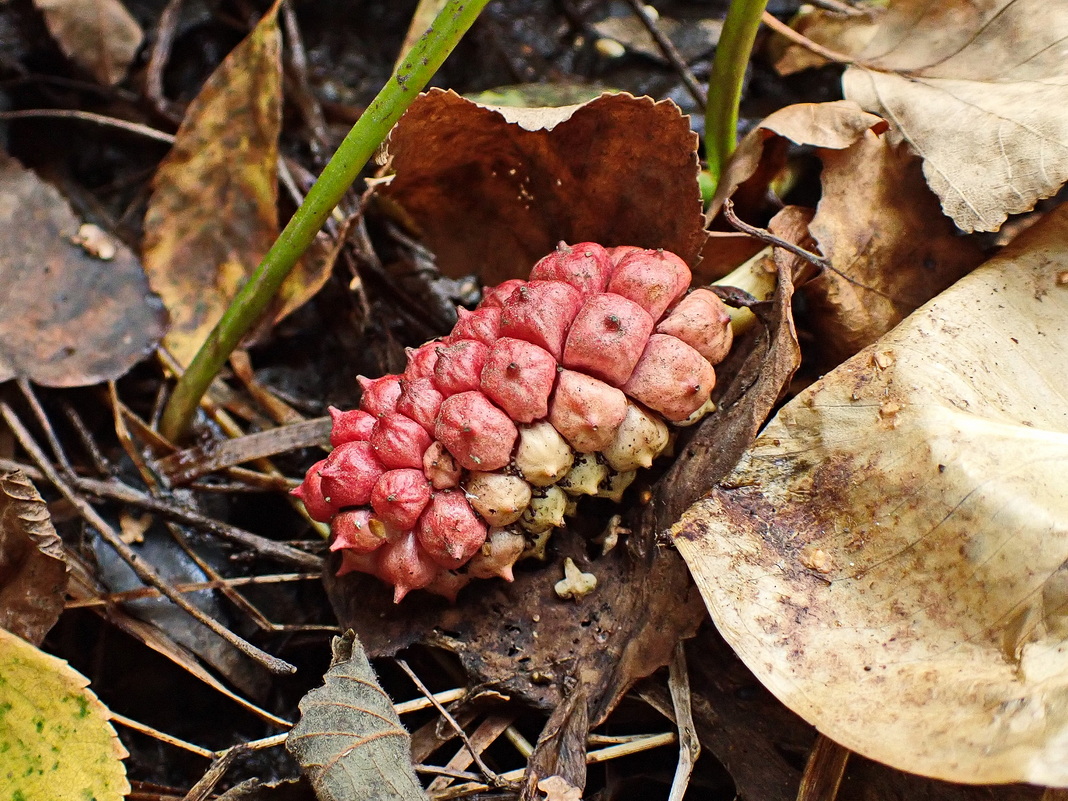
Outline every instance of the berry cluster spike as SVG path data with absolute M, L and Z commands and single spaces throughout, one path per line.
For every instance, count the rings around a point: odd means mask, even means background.
M 533 267 L 529 281 L 511 280 L 487 291 L 475 311 L 462 310 L 450 335 L 412 350 L 404 374 L 360 380 L 363 392 L 359 410 L 332 410 L 331 455 L 313 466 L 296 491 L 313 519 L 331 523 L 332 549 L 341 553 L 340 575 L 354 571 L 372 574 L 393 586 L 397 603 L 411 590 L 423 589 L 451 598 L 472 579 L 499 577 L 512 581 L 512 565 L 527 552 L 544 547 L 544 537 L 573 511 L 577 497 L 591 495 L 618 500 L 640 468 L 647 467 L 670 445 L 670 425 L 690 425 L 710 410 L 716 369 L 731 347 L 730 317 L 719 298 L 708 289 L 688 290 L 692 274 L 683 260 L 668 251 L 562 243 Z

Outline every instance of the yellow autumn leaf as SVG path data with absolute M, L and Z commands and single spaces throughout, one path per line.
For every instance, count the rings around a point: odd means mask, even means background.
M 108 710 L 87 687 L 89 681 L 64 661 L 43 652 L 7 631 L 0 629 L 0 754 L 0 782 L 6 799 L 65 801 L 120 801 L 130 789 L 122 761 L 127 755 L 110 723 Z

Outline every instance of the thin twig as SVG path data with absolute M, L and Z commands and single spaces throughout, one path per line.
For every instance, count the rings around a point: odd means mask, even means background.
M 394 708 L 398 715 L 405 714 L 423 709 L 434 705 L 435 701 L 442 704 L 451 702 L 459 699 L 463 697 L 468 693 L 467 688 L 462 687 L 436 693 L 429 697 L 418 698 L 396 704 L 394 704 Z
M 85 111 L 58 109 L 26 109 L 24 110 L 0 111 L 0 119 L 64 118 L 73 119 L 98 125 L 122 130 L 142 136 L 172 146 L 176 138 L 172 135 L 144 125 Z
M 723 212 L 725 219 L 738 230 L 771 245 L 784 249 L 788 251 L 821 269 L 835 271 L 828 259 L 801 248 L 797 245 L 775 235 L 765 229 L 753 226 L 743 221 L 735 214 L 733 201 L 729 198 L 724 201 Z
M 155 587 L 174 604 L 246 655 L 263 665 L 273 673 L 284 675 L 296 672 L 295 666 L 265 652 L 237 635 L 205 613 L 168 585 L 165 580 L 138 555 L 83 497 L 74 491 L 70 484 L 60 476 L 14 412 L 6 403 L 0 402 L 0 413 L 19 443 L 53 486 L 75 507 L 79 514 L 130 567 L 142 582 Z
M 74 475 L 74 471 L 45 412 L 28 380 L 20 376 L 17 380 L 17 384 L 44 433 L 54 457 L 64 475 L 69 477 Z
M 230 587 L 281 583 L 298 581 L 317 580 L 321 578 L 320 573 L 291 573 L 287 574 L 235 577 L 216 580 L 175 584 L 174 589 L 182 593 L 186 593 Z M 66 602 L 64 609 L 81 608 L 124 603 L 141 599 L 159 597 L 159 591 L 151 587 L 143 587 L 138 589 L 104 594 L 98 597 L 72 600 Z
M 668 801 L 681 801 L 686 793 L 694 766 L 700 754 L 701 748 L 696 732 L 692 715 L 688 670 L 685 655 L 684 643 L 681 641 L 676 644 L 674 655 L 669 667 L 669 679 L 668 684 L 674 709 L 679 738 L 680 750 L 679 759 L 669 795 Z
M 214 751 L 196 745 L 137 721 L 114 712 L 109 712 L 109 718 L 125 727 L 151 737 L 159 741 L 182 749 L 211 760 L 216 756 Z
M 832 62 L 844 64 L 851 64 L 856 63 L 857 59 L 825 47 L 813 41 L 791 28 L 768 12 L 763 12 L 762 21 L 769 29 L 800 46 Z
M 664 56 L 678 73 L 684 84 L 699 108 L 704 110 L 708 101 L 707 94 L 672 41 L 663 32 L 652 17 L 646 10 L 642 0 L 626 0 L 634 13 L 658 46 Z
M 155 40 L 151 48 L 150 55 L 146 69 L 145 94 L 159 113 L 176 121 L 180 121 L 180 116 L 175 113 L 173 105 L 164 95 L 163 84 L 163 73 L 170 54 L 177 30 L 183 0 L 169 0 L 161 13 L 157 27 Z
M 455 719 L 433 695 L 421 680 L 403 659 L 396 659 L 397 663 L 401 668 L 412 680 L 420 691 L 430 700 L 438 711 L 453 728 L 471 754 L 479 769 L 493 787 L 501 788 L 508 787 L 509 783 L 504 781 L 485 763 L 465 732 Z

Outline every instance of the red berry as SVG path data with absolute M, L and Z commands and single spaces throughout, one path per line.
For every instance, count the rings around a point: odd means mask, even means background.
M 320 470 L 326 463 L 325 459 L 314 464 L 307 472 L 304 480 L 301 485 L 291 491 L 291 494 L 300 499 L 304 505 L 309 517 L 318 522 L 328 522 L 338 509 L 325 499 L 322 492 Z
M 445 448 L 441 442 L 434 441 L 423 455 L 423 472 L 435 490 L 450 489 L 457 486 L 462 472 L 454 457 Z
M 715 384 L 715 369 L 693 348 L 675 337 L 653 333 L 631 377 L 622 389 L 629 396 L 658 412 L 671 422 L 682 422 L 708 401 Z
M 435 385 L 444 397 L 478 389 L 481 374 L 489 349 L 484 343 L 474 340 L 461 340 L 439 348 L 437 361 L 435 365 L 433 380 Z
M 360 441 L 368 441 L 370 433 L 376 419 L 374 415 L 359 409 L 343 411 L 331 406 L 328 411 L 332 419 L 332 427 L 330 437 L 331 446 L 337 447 L 347 442 Z
M 507 465 L 511 458 L 512 449 L 519 432 L 509 416 L 495 406 L 480 392 L 470 391 L 451 396 L 443 402 L 435 428 L 435 438 L 442 443 L 455 458 L 458 464 L 465 469 L 483 471 L 497 470 Z
M 585 374 L 569 370 L 562 370 L 550 406 L 549 421 L 577 452 L 587 453 L 603 450 L 614 438 L 627 413 L 627 399 L 623 392 Z
M 627 381 L 639 359 L 654 325 L 652 317 L 636 303 L 617 294 L 606 293 L 589 296 L 577 314 L 569 332 L 563 352 L 562 364 L 566 367 L 587 373 L 617 387 Z
M 642 250 L 627 254 L 618 263 L 609 282 L 607 291 L 626 297 L 643 307 L 655 321 L 659 320 L 667 309 L 673 305 L 686 291 L 692 279 L 689 267 L 675 254 L 661 250 Z
M 517 288 L 524 285 L 526 282 L 519 279 L 509 279 L 494 287 L 490 287 L 485 289 L 479 308 L 492 307 L 501 308 L 505 302 Z
M 487 526 L 476 514 L 460 490 L 448 490 L 435 493 L 419 521 L 416 531 L 419 543 L 428 555 L 440 566 L 449 569 L 454 569 L 466 563 L 481 547 L 486 540 Z
M 399 603 L 411 590 L 424 588 L 433 581 L 441 571 L 440 567 L 423 551 L 416 539 L 414 532 L 407 532 L 381 549 L 377 567 L 376 575 L 383 580 L 394 585 L 394 602 Z
M 385 470 L 369 442 L 354 442 L 344 444 L 335 449 L 325 461 L 320 471 L 322 493 L 327 502 L 336 507 L 362 506 L 368 503 L 373 486 Z
M 482 306 L 472 312 L 462 308 L 457 308 L 458 320 L 445 342 L 449 344 L 466 339 L 479 341 L 488 346 L 492 345 L 498 336 L 501 313 L 501 308 L 493 306 Z
M 691 346 L 713 365 L 719 364 L 727 355 L 733 342 L 733 334 L 730 315 L 724 303 L 713 291 L 701 288 L 695 290 L 682 299 L 678 304 L 657 326 L 657 332 L 674 336 Z
M 331 551 L 347 549 L 360 553 L 370 553 L 385 544 L 391 533 L 381 521 L 376 520 L 369 509 L 361 508 L 341 512 L 332 520 L 331 529 L 334 539 L 330 546 Z
M 386 468 L 410 468 L 421 469 L 423 464 L 423 455 L 431 443 L 431 437 L 420 424 L 400 413 L 392 412 L 381 417 L 376 423 L 372 432 L 370 443 L 377 457 Z
M 414 380 L 402 380 L 403 390 L 396 407 L 397 412 L 406 416 L 420 424 L 429 434 L 433 434 L 434 426 L 444 397 L 436 388 L 431 378 L 419 378 Z
M 570 246 L 561 241 L 554 252 L 542 258 L 531 270 L 530 280 L 553 280 L 566 282 L 577 289 L 585 296 L 604 292 L 613 266 L 607 252 L 601 245 L 589 241 Z
M 414 526 L 431 497 L 431 488 L 421 469 L 404 468 L 388 471 L 381 476 L 372 491 L 370 501 L 375 513 L 382 522 L 400 531 L 406 531 Z
M 408 363 L 403 375 L 404 379 L 413 380 L 420 378 L 432 378 L 434 370 L 438 357 L 437 351 L 441 347 L 441 343 L 433 341 L 414 349 L 410 348 L 406 350 Z
M 524 340 L 543 347 L 558 361 L 561 356 L 564 342 L 571 324 L 582 303 L 582 294 L 571 285 L 558 281 L 533 281 L 517 288 L 504 304 L 502 313 L 500 329 L 500 335 Z
M 486 396 L 509 415 L 515 422 L 526 423 L 542 418 L 548 413 L 548 400 L 556 379 L 557 363 L 550 353 L 543 348 L 526 341 L 502 336 L 491 348 L 481 375 L 480 387 Z
M 399 378 L 393 374 L 375 379 L 369 379 L 359 375 L 357 379 L 363 391 L 360 402 L 360 408 L 376 417 L 381 417 L 390 412 L 394 411 L 396 402 L 399 398 L 401 391 Z

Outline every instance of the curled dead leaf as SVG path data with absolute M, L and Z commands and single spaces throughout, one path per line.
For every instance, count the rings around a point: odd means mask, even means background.
M 786 405 L 754 444 L 732 474 L 689 510 L 673 533 L 720 630 L 750 668 L 780 699 L 828 736 L 852 750 L 908 771 L 965 783 L 1029 782 L 1068 787 L 1068 622 L 1068 500 L 1062 478 L 1068 471 L 1068 365 L 1063 344 L 1068 336 L 1068 290 L 1056 282 L 1068 238 L 1068 207 L 1061 207 L 1019 237 L 1001 253 Z
M 130 64 L 140 48 L 144 35 L 140 26 L 119 0 L 34 0 L 34 4 L 43 14 L 47 28 L 65 55 L 105 86 L 115 85 L 124 77 Z

